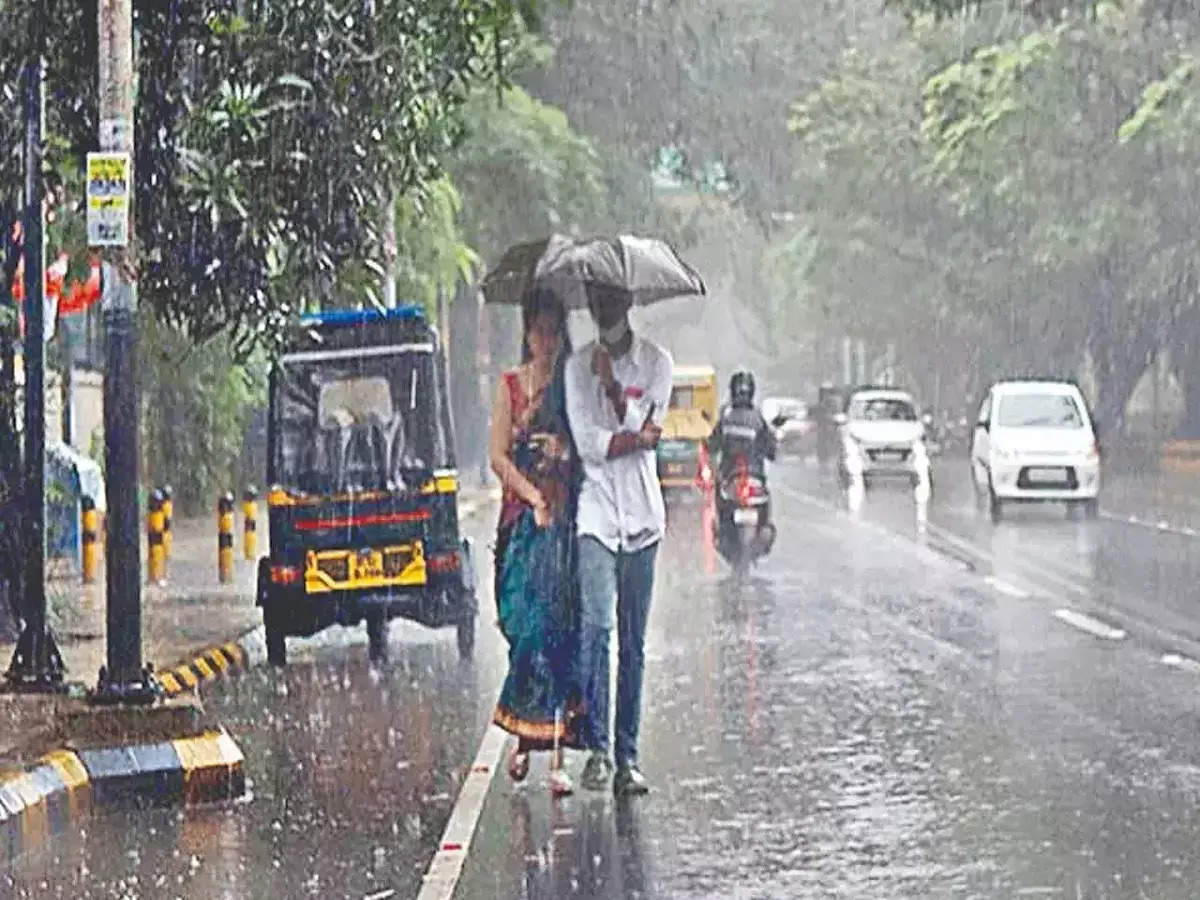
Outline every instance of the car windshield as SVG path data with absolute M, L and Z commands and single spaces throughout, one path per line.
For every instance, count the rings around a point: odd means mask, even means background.
M 1040 393 L 1007 396 L 1000 399 L 996 422 L 1003 427 L 1083 428 L 1084 424 L 1078 404 L 1072 396 L 1065 394 Z
M 890 397 L 856 397 L 851 401 L 848 413 L 849 418 L 856 420 L 877 421 L 916 421 L 917 417 L 914 405 L 905 399 Z

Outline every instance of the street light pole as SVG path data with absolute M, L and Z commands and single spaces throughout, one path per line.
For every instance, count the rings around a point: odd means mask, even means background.
M 104 153 L 128 154 L 127 237 L 111 259 L 102 263 L 102 305 L 107 337 L 104 389 L 105 460 L 108 503 L 108 538 L 106 545 L 106 666 L 100 670 L 97 688 L 91 695 L 94 702 L 151 702 L 157 693 L 152 673 L 142 664 L 140 540 L 138 490 L 138 402 L 136 372 L 137 312 L 136 264 L 131 246 L 134 242 L 133 188 L 133 118 L 134 96 L 132 0 L 101 0 L 99 6 L 100 150 Z
M 43 90 L 46 32 L 45 0 L 32 3 L 30 26 L 30 57 L 25 70 L 26 143 L 25 148 L 26 185 L 24 231 L 25 338 L 24 343 L 24 562 L 24 626 L 7 675 L 8 685 L 17 690 L 54 691 L 63 689 L 64 665 L 46 620 L 45 563 L 45 507 L 44 280 L 45 276 L 43 152 L 44 102 Z

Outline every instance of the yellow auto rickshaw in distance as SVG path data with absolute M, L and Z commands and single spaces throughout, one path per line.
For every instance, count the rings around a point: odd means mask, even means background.
M 705 457 L 703 446 L 715 426 L 719 412 L 719 398 L 716 369 L 711 366 L 699 365 L 675 365 L 672 375 L 672 392 L 661 438 L 657 450 L 657 462 L 660 481 L 664 490 L 694 489 L 701 484 Z

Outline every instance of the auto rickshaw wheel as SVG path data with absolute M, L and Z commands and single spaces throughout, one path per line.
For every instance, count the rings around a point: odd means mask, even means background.
M 281 625 L 277 599 L 272 594 L 270 579 L 270 559 L 265 557 L 259 560 L 256 588 L 257 603 L 262 609 L 268 664 L 281 667 L 286 665 L 286 635 Z
M 287 660 L 286 634 L 280 621 L 281 617 L 277 602 L 268 596 L 263 606 L 263 613 L 268 664 L 279 667 L 286 666 Z
M 366 620 L 368 639 L 368 656 L 371 662 L 386 662 L 388 658 L 388 618 L 384 611 L 368 613 Z
M 457 623 L 457 642 L 460 659 L 469 661 L 473 656 L 475 637 L 476 616 L 472 614 Z

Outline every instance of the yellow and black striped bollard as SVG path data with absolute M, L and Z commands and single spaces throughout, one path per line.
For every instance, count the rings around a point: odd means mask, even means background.
M 218 506 L 218 573 L 220 583 L 227 584 L 233 582 L 234 570 L 233 539 L 234 535 L 234 499 L 232 493 L 226 493 L 220 498 Z
M 161 584 L 165 582 L 167 577 L 166 555 L 164 541 L 163 493 L 156 489 L 150 497 L 147 521 L 148 554 L 148 579 L 150 583 Z
M 257 556 L 257 515 L 258 509 L 256 488 L 251 485 L 245 491 L 243 497 L 243 548 L 245 560 L 255 560 Z
M 173 490 L 169 484 L 161 488 L 163 498 L 162 508 L 163 514 L 163 542 L 166 559 L 171 560 L 173 553 Z
M 81 499 L 81 564 L 82 582 L 87 585 L 96 583 L 99 567 L 99 515 L 92 497 L 85 495 Z

